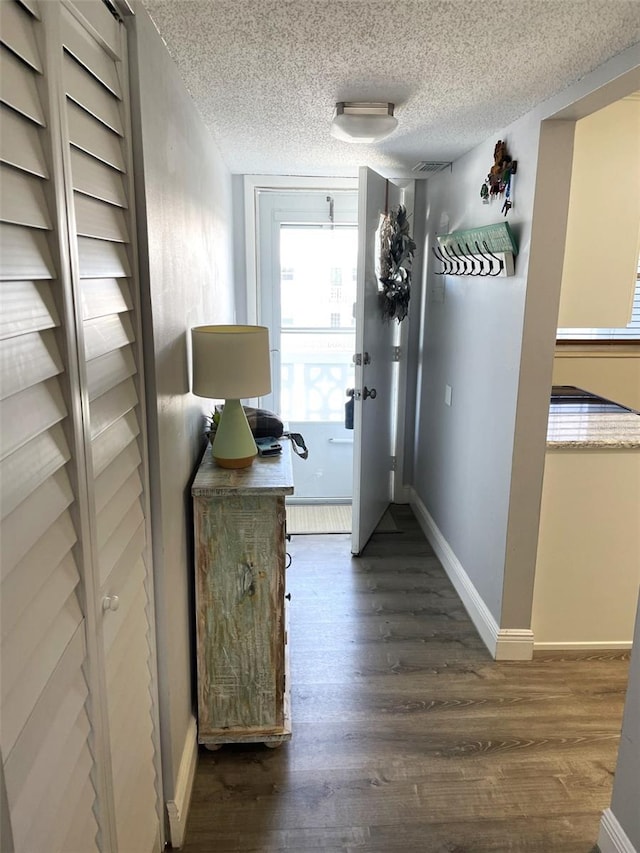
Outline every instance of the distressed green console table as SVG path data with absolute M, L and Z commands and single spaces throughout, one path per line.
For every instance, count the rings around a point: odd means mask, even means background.
M 290 696 L 285 600 L 285 495 L 294 493 L 289 442 L 283 439 L 283 452 L 279 457 L 258 458 L 250 468 L 234 470 L 220 468 L 213 462 L 210 445 L 206 450 L 192 486 L 195 532 L 197 665 L 198 691 L 198 742 L 212 749 L 232 742 L 263 742 L 270 746 L 277 746 L 291 737 Z

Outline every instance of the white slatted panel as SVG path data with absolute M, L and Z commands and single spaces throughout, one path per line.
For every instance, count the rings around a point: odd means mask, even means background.
M 115 351 L 87 364 L 87 382 L 90 401 L 94 399 L 128 376 L 135 375 L 136 371 L 135 361 L 130 348 Z
M 37 331 L 31 332 L 31 328 L 38 329 L 34 322 L 34 326 L 27 328 L 22 335 L 0 340 L 0 359 L 3 364 L 11 365 L 11 369 L 2 372 L 2 377 L 0 399 L 4 399 L 23 389 L 56 375 L 62 371 L 62 358 L 58 350 L 54 330 Z M 34 313 L 37 308 L 34 303 Z
M 79 193 L 75 193 L 75 206 L 78 234 L 83 236 L 120 242 L 127 242 L 128 234 L 124 213 L 117 207 L 105 203 L 100 199 L 94 199 Z
M 112 315 L 107 315 L 92 319 L 85 320 L 85 342 L 86 356 L 89 361 L 99 358 L 123 347 L 127 347 L 134 339 L 134 334 L 129 313 L 117 313 Z
M 119 136 L 111 131 L 74 103 L 70 102 L 68 109 L 68 118 L 70 138 L 73 145 L 77 148 L 93 156 L 120 171 L 124 171 L 125 165 Z
M 81 278 L 99 278 L 110 277 L 114 278 L 131 276 L 131 271 L 126 248 L 118 243 L 113 243 L 101 240 L 93 239 L 78 235 L 78 249 Z
M 122 183 L 117 172 L 99 161 L 76 149 L 71 150 L 71 162 L 73 177 L 73 184 L 77 191 L 120 207 L 127 207 L 127 202 Z
M 0 49 L 0 97 L 2 102 L 43 127 L 45 123 L 42 107 L 36 86 L 36 81 L 32 69 L 23 62 L 3 45 Z
M 71 456 L 61 425 L 57 425 L 52 428 L 44 431 L 25 445 L 0 460 L 0 480 L 2 484 L 2 491 L 0 507 L 0 518 L 15 510 L 19 504 L 29 496 L 33 490 L 40 487 L 64 465 L 70 460 Z
M 42 177 L 49 177 L 41 145 L 37 125 L 23 121 L 22 117 L 3 105 L 0 109 L 0 126 L 2 130 L 0 137 L 0 161 Z
M 79 22 L 75 18 L 69 17 L 66 24 L 64 45 L 66 52 L 79 61 L 87 70 L 92 75 L 114 94 L 119 100 L 122 96 L 121 84 L 116 66 L 111 57 L 96 40 L 87 38 L 84 30 Z
M 77 534 L 73 520 L 75 499 L 68 471 L 71 452 L 66 436 L 68 419 L 64 388 L 68 383 L 61 345 L 60 285 L 55 260 L 49 169 L 46 160 L 48 132 L 37 80 L 45 71 L 39 49 L 43 35 L 35 2 L 1 2 L 0 8 L 3 42 L 0 77 L 2 97 L 1 151 L 3 163 L 0 185 L 1 250 L 0 255 L 0 372 L 3 402 L 0 435 L 0 481 L 2 488 L 0 519 L 2 636 L 1 640 L 0 737 L 12 832 L 16 853 L 60 852 L 67 837 L 75 838 L 75 849 L 89 853 L 98 849 L 90 723 L 87 708 L 85 621 L 80 604 L 80 570 L 75 557 Z
M 36 71 L 42 73 L 43 69 L 41 64 L 32 24 L 28 16 L 24 15 L 20 8 L 14 3 L 1 3 L 0 8 L 0 40 L 5 44 L 19 57 Z
M 19 5 L 25 8 L 24 9 L 30 13 L 32 17 L 39 21 L 41 18 L 38 2 L 38 0 L 18 0 Z
M 103 549 L 109 539 L 122 521 L 123 516 L 139 497 L 142 492 L 142 485 L 137 471 L 133 471 L 123 485 L 109 501 L 103 507 L 97 518 L 97 537 L 99 548 Z
M 41 179 L 37 177 L 31 177 L 10 167 L 0 166 L 0 183 L 3 187 L 3 191 L 0 197 L 0 217 L 2 221 L 17 224 L 48 230 L 52 228 Z
M 117 497 L 121 486 L 126 482 L 131 475 L 130 471 L 136 471 L 141 462 L 141 458 L 137 444 L 132 443 L 118 457 L 102 474 L 95 479 L 95 492 L 96 510 L 98 515 L 109 501 Z
M 157 795 L 155 775 L 146 557 L 147 547 L 142 462 L 139 446 L 142 416 L 136 379 L 138 352 L 130 243 L 131 227 L 126 201 L 128 193 L 127 150 L 120 136 L 126 126 L 125 103 L 118 96 L 126 87 L 113 84 L 122 77 L 121 62 L 112 56 L 121 46 L 113 32 L 114 21 L 93 3 L 92 34 L 79 31 L 70 13 L 63 16 L 67 110 L 70 137 L 69 160 L 73 177 L 74 225 L 77 236 L 79 280 L 76 284 L 84 316 L 83 343 L 89 399 L 88 425 L 100 594 L 119 596 L 119 610 L 105 612 L 103 619 L 106 690 L 118 850 L 147 853 L 153 849 L 158 831 Z
M 2 255 L 2 265 L 0 271 L 0 280 L 31 279 L 51 279 L 57 276 L 46 234 L 31 228 L 26 228 L 6 223 L 0 221 L 0 248 Z
M 109 11 L 104 3 L 96 2 L 87 2 L 87 0 L 72 0 L 72 5 L 76 6 L 87 22 L 90 30 L 95 37 L 96 43 L 103 50 L 106 59 L 114 59 L 121 58 L 122 43 L 119 25 Z M 115 66 L 117 71 L 117 63 L 113 62 Z M 68 36 L 65 32 L 65 41 Z
M 42 432 L 51 428 L 65 418 L 67 413 L 60 388 L 58 378 L 54 377 L 44 382 L 40 382 L 13 395 L 4 401 L 0 415 L 0 425 L 2 454 L 3 458 L 35 438 Z M 37 412 L 37 418 L 33 416 Z
M 88 72 L 82 64 L 74 59 L 69 53 L 65 53 L 64 66 L 64 83 L 67 97 L 120 136 L 124 135 L 120 105 L 110 92 L 95 78 Z
M 7 281 L 1 285 L 2 301 L 2 314 L 0 318 L 0 338 L 5 339 L 27 333 L 31 330 L 41 331 L 47 329 L 56 327 L 59 322 L 57 311 L 49 283 L 42 282 L 15 281 Z
M 74 502 L 74 494 L 64 467 L 18 505 L 14 513 L 3 520 L 0 530 L 0 537 L 3 541 L 2 548 L 2 578 L 6 578 L 19 562 L 42 537 L 39 528 L 49 530 L 59 517 Z M 13 597 L 6 590 L 22 589 L 20 595 L 27 596 L 30 589 L 34 587 L 35 580 L 24 567 L 11 580 L 7 579 L 3 587 L 2 612 L 2 631 L 8 630 L 12 622 L 22 612 L 9 604 Z M 39 518 L 40 524 L 35 526 L 32 522 L 33 517 Z M 38 572 L 39 568 L 35 565 L 33 572 Z
M 136 389 L 132 379 L 120 384 L 98 398 L 92 406 L 91 433 L 93 442 L 112 425 L 121 421 L 124 416 L 136 408 L 138 401 Z
M 149 692 L 143 688 L 149 677 L 147 668 L 139 667 L 132 675 L 132 683 L 135 687 L 136 700 L 148 711 L 144 714 L 139 714 L 133 719 L 124 697 L 118 697 L 118 688 L 120 665 L 108 665 L 107 670 L 107 682 L 114 699 L 110 706 L 110 728 L 119 742 L 114 744 L 114 753 L 121 758 L 114 761 L 113 771 L 114 779 L 121 781 L 117 787 L 116 808 L 122 828 L 122 835 L 130 840 L 132 850 L 150 850 L 154 842 L 153 828 L 150 824 L 144 825 L 137 818 L 138 801 L 147 811 L 154 807 L 152 794 L 154 781 L 148 765 L 138 765 L 133 772 L 131 766 L 123 760 L 126 756 L 126 744 L 130 737 L 143 742 L 151 738 L 151 700 Z M 133 630 L 122 637 L 117 635 L 110 649 L 109 662 L 126 660 L 132 648 L 140 648 L 147 644 L 146 627 L 146 598 L 143 587 L 138 592 L 126 617 Z M 140 565 L 133 575 L 139 585 L 144 575 L 144 566 Z
M 92 441 L 92 457 L 94 476 L 99 477 L 132 442 L 136 440 L 139 433 L 139 427 L 136 412 L 131 411 L 123 418 L 114 420 L 107 429 L 99 433 Z
M 103 316 L 126 312 L 133 308 L 127 280 L 123 279 L 99 279 L 94 281 L 86 278 L 83 283 L 82 300 L 83 316 L 85 320 L 97 318 Z

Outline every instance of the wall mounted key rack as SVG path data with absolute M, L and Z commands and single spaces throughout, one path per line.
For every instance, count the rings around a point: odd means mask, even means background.
M 432 246 L 432 252 L 442 265 L 442 270 L 436 270 L 436 275 L 469 276 L 513 276 L 515 271 L 514 259 L 518 252 L 516 240 L 507 221 L 492 225 L 452 232 L 444 235 L 437 235 L 438 246 Z

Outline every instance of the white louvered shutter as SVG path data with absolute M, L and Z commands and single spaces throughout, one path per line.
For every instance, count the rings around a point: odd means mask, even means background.
M 1 441 L 2 529 L 2 661 L 0 723 L 3 769 L 15 853 L 112 851 L 140 853 L 159 849 L 160 837 L 154 723 L 151 601 L 146 528 L 144 418 L 141 403 L 138 297 L 132 236 L 130 152 L 124 29 L 98 1 L 66 3 L 0 0 L 2 19 L 2 244 L 1 248 L 2 424 Z
M 1 426 L 1 662 L 0 738 L 13 848 L 17 851 L 94 851 L 99 850 L 93 736 L 88 708 L 87 651 L 83 573 L 73 427 L 69 411 L 72 381 L 65 341 L 63 285 L 56 231 L 55 190 L 48 153 L 51 139 L 45 80 L 43 27 L 35 4 L 0 3 L 1 23 L 1 220 L 0 268 Z
M 159 823 L 154 754 L 146 515 L 143 460 L 146 456 L 140 431 L 144 421 L 138 370 L 140 360 L 138 294 L 133 247 L 133 215 L 128 201 L 133 185 L 130 167 L 128 100 L 125 32 L 105 8 L 91 3 L 96 37 L 80 26 L 72 14 L 64 9 L 61 28 L 67 138 L 66 162 L 71 173 L 70 217 L 76 240 L 72 248 L 74 286 L 81 310 L 80 346 L 85 384 L 85 416 L 87 431 L 89 492 L 95 527 L 93 540 L 100 602 L 108 603 L 117 597 L 118 609 L 102 611 L 102 636 L 117 848 L 122 853 L 152 851 L 157 840 Z M 74 4 L 84 11 L 85 3 Z

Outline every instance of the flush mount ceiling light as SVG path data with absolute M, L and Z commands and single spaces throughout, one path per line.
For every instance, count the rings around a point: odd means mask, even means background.
M 331 127 L 331 134 L 336 138 L 343 141 L 358 143 L 373 143 L 384 139 L 394 131 L 398 123 L 394 115 L 394 103 L 381 103 L 337 102 L 335 112 Z

